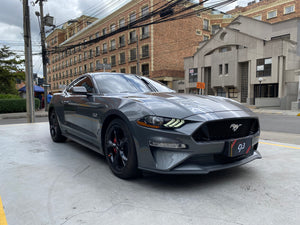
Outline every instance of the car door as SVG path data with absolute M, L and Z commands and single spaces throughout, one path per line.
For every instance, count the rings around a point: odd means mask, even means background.
M 98 147 L 100 139 L 99 137 L 101 125 L 101 115 L 106 107 L 99 99 L 101 97 L 98 92 L 96 87 L 95 87 L 92 79 L 88 76 L 84 76 L 76 82 L 71 86 L 69 87 L 68 94 L 64 99 L 64 107 L 65 119 L 68 129 L 69 134 L 73 135 L 80 139 L 83 141 L 86 141 Z M 74 92 L 72 87 L 84 87 L 87 93 L 82 93 Z

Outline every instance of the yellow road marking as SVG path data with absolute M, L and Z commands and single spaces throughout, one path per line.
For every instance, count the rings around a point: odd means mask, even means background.
M 1 199 L 1 196 L 0 199 L 0 225 L 7 225 L 7 223 L 3 207 Z
M 287 145 L 276 144 L 264 142 L 258 142 L 261 144 L 271 145 L 281 147 L 289 148 L 296 149 L 300 149 L 300 147 L 289 146 Z

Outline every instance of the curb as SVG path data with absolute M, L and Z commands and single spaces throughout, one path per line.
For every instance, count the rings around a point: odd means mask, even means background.
M 0 119 L 14 119 L 27 118 L 27 116 L 26 112 L 24 113 L 20 113 L 4 114 L 1 115 L 0 113 Z M 48 116 L 48 112 L 45 112 L 41 113 L 35 113 L 35 117 L 46 117 Z

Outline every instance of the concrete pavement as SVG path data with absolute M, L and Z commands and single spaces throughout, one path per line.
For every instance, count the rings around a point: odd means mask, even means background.
M 47 122 L 30 124 L 6 125 L 0 125 L 0 194 L 3 204 L 8 224 L 21 225 L 66 225 L 97 224 L 118 225 L 122 224 L 135 225 L 151 225 L 155 224 L 174 225 L 196 225 L 200 224 L 221 225 L 256 225 L 260 224 L 269 225 L 280 225 L 284 224 L 295 225 L 300 224 L 299 210 L 300 206 L 300 146 L 262 140 L 259 146 L 263 159 L 254 161 L 241 167 L 213 173 L 206 175 L 197 175 L 171 176 L 147 174 L 143 177 L 135 180 L 127 181 L 116 178 L 110 171 L 103 157 L 73 142 L 68 142 L 59 144 L 52 142 L 49 133 L 49 126 Z

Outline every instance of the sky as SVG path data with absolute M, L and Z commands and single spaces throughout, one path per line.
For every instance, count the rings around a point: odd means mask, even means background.
M 44 1 L 44 15 L 49 14 L 54 17 L 54 24 L 59 25 L 71 19 L 78 17 L 83 14 L 98 17 L 103 17 L 108 15 L 131 0 L 53 0 Z M 2 0 L 0 10 L 0 46 L 7 45 L 9 48 L 22 57 L 24 54 L 23 29 L 23 0 L 8 0 L 6 1 Z M 39 74 L 37 75 L 42 76 L 42 63 L 40 54 L 41 50 L 40 45 L 40 30 L 37 16 L 34 13 L 39 10 L 39 4 L 33 6 L 33 0 L 29 0 L 30 8 L 31 33 L 32 37 L 33 65 L 33 72 Z M 238 1 L 220 9 L 218 10 L 226 11 L 233 8 L 238 5 L 244 6 L 252 0 L 236 0 Z M 219 2 L 223 0 L 209 0 L 208 3 Z M 49 28 L 45 27 L 47 31 Z

